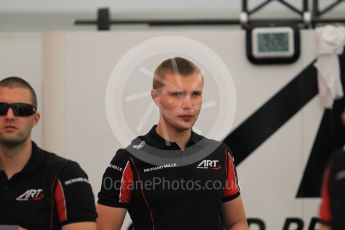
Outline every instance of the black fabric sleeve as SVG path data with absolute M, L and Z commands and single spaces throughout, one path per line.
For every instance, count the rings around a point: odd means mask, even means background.
M 104 205 L 112 207 L 127 208 L 131 201 L 133 180 L 133 175 L 130 156 L 128 152 L 120 148 L 117 152 L 106 169 L 103 175 L 101 189 L 98 195 L 98 203 Z
M 60 170 L 57 176 L 57 180 L 54 193 L 56 210 L 57 210 L 58 218 L 62 225 L 78 222 L 89 222 L 87 221 L 95 222 L 97 217 L 95 206 L 95 202 L 94 197 L 90 183 L 88 181 L 88 177 L 86 173 L 81 168 L 78 163 L 72 161 L 68 161 Z

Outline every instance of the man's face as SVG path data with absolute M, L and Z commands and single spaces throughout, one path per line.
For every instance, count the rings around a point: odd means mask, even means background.
M 195 123 L 198 117 L 202 104 L 202 100 L 203 80 L 201 75 L 197 73 L 192 74 L 187 76 L 180 76 L 180 75 L 171 73 L 165 75 L 163 83 L 163 87 L 159 90 L 152 90 L 152 97 L 160 110 L 160 122 L 163 122 L 167 129 L 173 129 L 180 131 L 191 129 Z
M 9 145 L 13 146 L 18 145 L 26 141 L 31 135 L 31 131 L 34 126 L 38 123 L 40 116 L 38 112 L 30 116 L 16 116 L 13 112 L 12 108 L 9 108 L 6 115 L 0 115 L 0 144 Z M 31 94 L 29 90 L 25 88 L 16 88 L 0 87 L 0 102 L 9 103 L 23 103 L 32 104 Z

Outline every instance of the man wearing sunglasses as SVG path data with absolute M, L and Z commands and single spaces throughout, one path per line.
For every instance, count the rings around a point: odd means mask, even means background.
M 20 226 L 20 229 L 56 229 L 71 230 L 78 229 L 87 230 L 96 229 L 95 221 L 96 216 L 93 193 L 86 174 L 77 163 L 63 158 L 39 148 L 31 139 L 31 130 L 40 121 L 40 115 L 37 111 L 37 99 L 33 88 L 23 79 L 16 77 L 10 77 L 0 81 L 0 225 L 9 225 Z

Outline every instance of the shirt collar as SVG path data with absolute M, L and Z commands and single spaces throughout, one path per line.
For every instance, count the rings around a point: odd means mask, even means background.
M 165 139 L 159 135 L 156 131 L 156 129 L 157 125 L 154 125 L 151 129 L 144 137 L 147 142 L 151 145 L 153 146 L 161 149 L 174 150 L 180 149 L 176 142 L 171 142 Z M 190 139 L 188 141 L 186 147 L 188 147 L 195 144 L 200 140 L 203 138 L 192 130 Z
M 29 160 L 25 166 L 24 167 L 22 171 L 22 172 L 26 173 L 30 173 L 35 171 L 37 169 L 44 159 L 44 157 L 45 155 L 43 150 L 36 145 L 36 143 L 32 142 L 32 152 Z

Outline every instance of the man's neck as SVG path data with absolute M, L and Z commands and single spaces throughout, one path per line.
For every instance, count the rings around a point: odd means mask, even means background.
M 14 174 L 15 174 L 21 171 L 29 160 L 31 156 L 32 149 L 32 145 L 31 141 L 28 140 L 23 143 L 15 146 L 8 146 L 0 143 L 0 167 L 6 174 L 9 180 Z
M 156 132 L 162 137 L 170 142 L 174 142 L 179 146 L 181 150 L 184 150 L 191 136 L 191 130 L 178 130 L 171 128 L 167 127 L 164 123 L 159 123 L 156 128 Z

